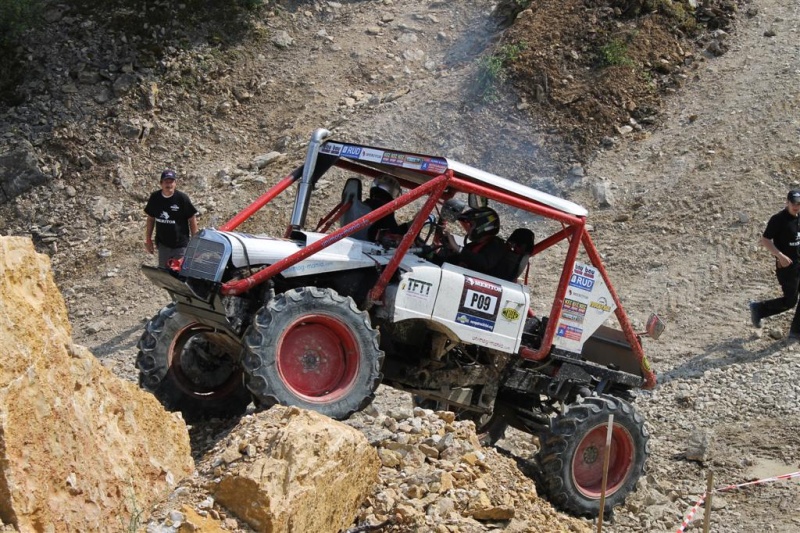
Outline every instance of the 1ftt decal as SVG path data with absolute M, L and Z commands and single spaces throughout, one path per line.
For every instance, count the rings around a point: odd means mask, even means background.
M 432 283 L 411 278 L 408 278 L 404 283 L 402 287 L 409 295 L 417 298 L 426 299 L 430 296 L 433 285 Z

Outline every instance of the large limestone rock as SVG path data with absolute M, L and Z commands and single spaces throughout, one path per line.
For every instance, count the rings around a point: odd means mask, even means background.
M 224 471 L 214 491 L 214 498 L 257 531 L 275 533 L 294 532 L 336 533 L 351 526 L 361 505 L 378 479 L 380 463 L 376 452 L 360 431 L 315 412 L 277 406 L 267 411 L 244 419 L 236 434 L 248 434 L 247 439 L 222 443 L 213 463 L 221 463 Z
M 186 426 L 179 416 L 166 413 L 154 397 L 109 373 L 85 348 L 72 344 L 65 303 L 54 282 L 47 257 L 36 253 L 29 239 L 0 237 L 0 423 L 0 520 L 22 531 L 58 532 L 127 530 L 139 519 L 138 515 L 194 469 Z

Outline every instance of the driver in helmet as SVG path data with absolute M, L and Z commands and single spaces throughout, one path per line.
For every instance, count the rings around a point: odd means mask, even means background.
M 449 232 L 445 234 L 448 253 L 444 260 L 471 270 L 494 276 L 498 275 L 502 269 L 502 260 L 505 254 L 505 243 L 498 235 L 500 228 L 500 221 L 497 213 L 494 209 L 487 207 L 482 207 L 467 210 L 456 218 L 461 224 L 466 234 L 464 247 L 460 247 Z
M 401 188 L 397 180 L 393 177 L 384 173 L 374 179 L 369 192 L 369 198 L 363 203 L 373 210 L 385 205 L 398 197 L 401 192 Z M 408 223 L 399 224 L 396 220 L 393 211 L 373 223 L 368 229 L 367 238 L 371 241 L 376 242 L 384 236 L 397 235 L 404 235 L 407 231 L 409 227 Z

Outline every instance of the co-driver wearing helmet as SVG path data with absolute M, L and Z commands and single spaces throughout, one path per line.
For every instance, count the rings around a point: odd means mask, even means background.
M 398 182 L 394 177 L 387 175 L 382 175 L 375 178 L 370 188 L 369 197 L 364 203 L 373 210 L 383 206 L 395 199 L 401 194 L 401 188 Z M 373 223 L 368 230 L 368 239 L 372 241 L 376 241 L 383 235 L 402 235 L 407 232 L 409 225 L 406 223 L 398 224 L 392 212 Z
M 459 247 L 452 235 L 446 232 L 447 242 L 446 246 L 449 253 L 445 260 L 463 267 L 489 275 L 498 275 L 505 252 L 506 247 L 504 242 L 498 235 L 500 228 L 500 221 L 497 212 L 487 206 L 468 210 L 457 217 L 466 233 L 464 248 Z

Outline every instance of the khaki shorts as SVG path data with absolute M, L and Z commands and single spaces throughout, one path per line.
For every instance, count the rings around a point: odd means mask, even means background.
M 186 247 L 178 248 L 170 248 L 166 246 L 158 244 L 158 266 L 162 268 L 167 268 L 167 264 L 168 260 L 173 258 L 178 259 L 183 257 L 186 251 Z

